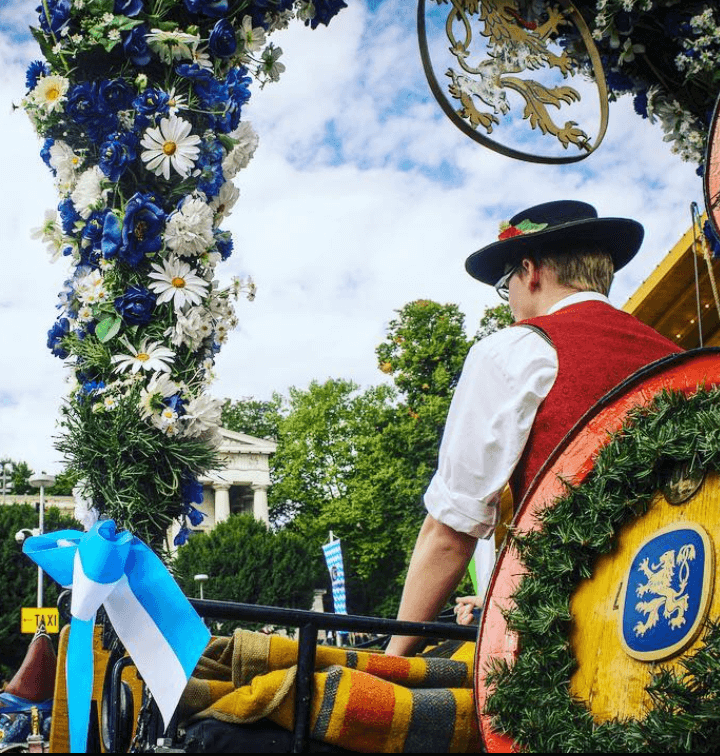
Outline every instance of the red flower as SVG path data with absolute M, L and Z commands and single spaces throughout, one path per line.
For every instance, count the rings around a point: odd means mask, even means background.
M 497 240 L 502 240 L 514 237 L 519 235 L 523 235 L 523 232 L 514 226 L 510 226 L 500 233 Z

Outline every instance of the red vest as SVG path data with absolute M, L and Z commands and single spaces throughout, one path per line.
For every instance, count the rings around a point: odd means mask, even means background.
M 558 373 L 552 388 L 540 406 L 523 453 L 510 480 L 516 508 L 538 471 L 557 445 L 582 415 L 606 393 L 641 367 L 670 354 L 683 351 L 670 341 L 632 316 L 600 301 L 585 301 L 566 307 L 552 314 L 521 321 L 517 325 L 532 325 L 542 330 L 550 339 L 557 352 L 558 360 Z

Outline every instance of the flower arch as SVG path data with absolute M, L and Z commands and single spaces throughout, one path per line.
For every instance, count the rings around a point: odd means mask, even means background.
M 232 235 L 220 227 L 240 196 L 232 180 L 252 160 L 259 138 L 241 113 L 254 83 L 276 82 L 284 68 L 281 49 L 268 39 L 296 19 L 313 29 L 329 22 L 347 4 L 342 0 L 41 0 L 35 37 L 46 60 L 32 62 L 27 71 L 27 94 L 21 102 L 43 142 L 41 157 L 54 175 L 59 198 L 38 232 L 54 259 L 67 258 L 71 270 L 60 294 L 60 314 L 48 334 L 48 348 L 71 367 L 75 381 L 63 409 L 63 430 L 57 445 L 83 480 L 77 494 L 101 515 L 109 516 L 158 549 L 172 520 L 181 519 L 180 545 L 203 516 L 196 506 L 203 500 L 198 477 L 216 464 L 220 404 L 207 393 L 215 357 L 237 320 L 233 304 L 242 293 L 252 300 L 256 289 L 251 279 L 236 280 L 227 288 L 219 288 L 215 268 L 233 253 Z

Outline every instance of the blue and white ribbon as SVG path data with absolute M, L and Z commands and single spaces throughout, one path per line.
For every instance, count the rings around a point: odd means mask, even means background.
M 347 614 L 345 584 L 343 560 L 341 548 L 341 541 L 338 539 L 322 546 L 327 566 L 330 573 L 332 589 L 334 608 L 336 614 Z
M 124 645 L 156 701 L 165 723 L 169 722 L 190 676 L 210 637 L 210 633 L 160 560 L 146 544 L 126 531 L 117 532 L 114 521 L 106 520 L 97 523 L 88 533 L 68 530 L 37 536 L 26 541 L 23 551 L 63 587 L 72 587 L 71 625 L 66 668 L 71 752 L 82 753 L 86 750 L 93 676 L 93 630 L 96 611 L 103 606 L 119 638 Z

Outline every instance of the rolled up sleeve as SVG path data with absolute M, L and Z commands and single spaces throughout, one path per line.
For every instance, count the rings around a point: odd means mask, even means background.
M 470 350 L 451 404 L 439 453 L 438 468 L 424 496 L 425 508 L 434 518 L 457 531 L 479 538 L 489 537 L 497 524 L 499 497 L 522 454 L 539 406 L 550 391 L 557 375 L 557 356 L 555 350 L 545 339 L 529 328 L 513 327 L 495 333 L 474 345 Z

